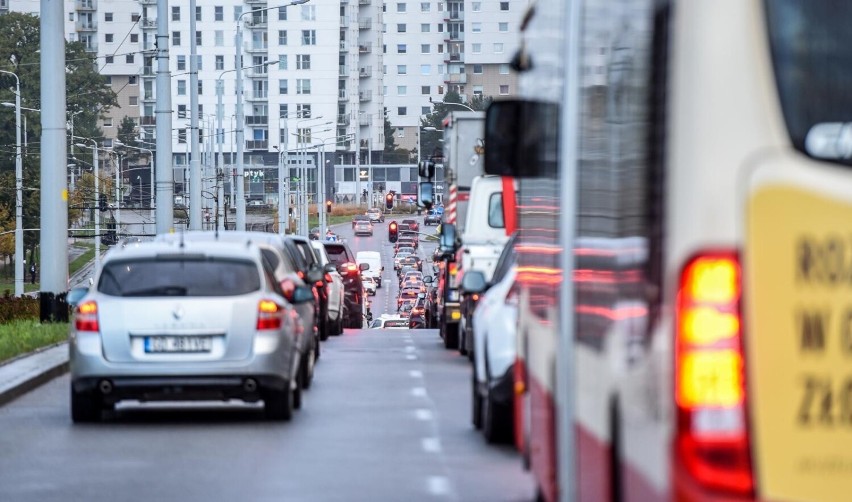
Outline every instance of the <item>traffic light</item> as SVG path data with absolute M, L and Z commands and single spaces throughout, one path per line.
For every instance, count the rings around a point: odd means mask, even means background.
M 392 243 L 396 243 L 398 239 L 398 226 L 396 222 L 392 221 L 389 225 L 388 231 L 389 233 L 389 241 Z
M 106 211 L 107 207 L 107 199 L 106 194 L 101 193 L 100 195 L 99 193 L 99 210 L 102 212 Z
M 386 196 L 386 208 L 389 209 L 393 209 L 394 203 L 394 194 L 389 192 Z
M 329 200 L 327 200 L 326 203 L 326 211 L 327 213 L 331 213 L 332 211 L 332 202 Z

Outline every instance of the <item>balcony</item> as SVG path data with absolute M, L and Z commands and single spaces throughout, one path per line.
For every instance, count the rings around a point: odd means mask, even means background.
M 338 101 L 348 101 L 348 98 L 347 93 L 345 89 L 339 89 L 338 94 Z
M 268 150 L 268 140 L 246 140 L 246 150 Z
M 368 54 L 372 52 L 372 43 L 369 43 L 365 44 L 360 44 L 359 47 L 359 53 L 362 54 Z
M 448 32 L 447 36 L 448 37 L 443 40 L 446 42 L 460 42 L 464 41 L 464 34 L 461 32 L 455 31 L 457 32 Z
M 151 126 L 156 125 L 156 117 L 152 116 L 141 116 L 140 119 L 140 125 L 147 126 Z
M 91 53 L 95 53 L 98 51 L 98 47 L 96 43 L 93 42 L 86 45 L 85 48 L 86 51 Z
M 351 121 L 351 117 L 347 114 L 341 114 L 337 116 L 337 125 L 341 126 L 339 125 L 347 126 L 349 125 Z
M 97 23 L 92 21 L 78 21 L 75 26 L 76 31 L 80 32 L 91 31 L 97 31 Z
M 341 16 L 340 19 L 340 27 L 343 28 L 348 28 L 349 26 L 349 17 L 347 16 Z M 343 45 L 343 42 L 341 42 L 341 45 Z
M 447 62 L 458 62 L 463 61 L 464 57 L 463 53 L 446 53 L 445 56 L 444 61 Z
M 144 102 L 155 102 L 156 98 L 154 96 L 153 92 L 145 92 L 142 98 L 143 103 Z
M 267 0 L 245 0 L 247 4 L 267 4 Z
M 147 66 L 143 67 L 142 76 L 152 77 L 156 76 L 156 71 L 152 68 L 154 67 Z
M 358 20 L 359 30 L 371 30 L 372 28 L 372 21 L 371 17 L 366 19 L 362 19 Z
M 360 102 L 364 102 L 371 101 L 372 97 L 372 91 L 363 91 L 359 92 L 359 100 Z
M 358 3 L 360 5 L 371 5 L 371 0 L 359 0 Z
M 369 66 L 365 67 L 361 67 L 359 70 L 359 78 L 367 78 L 371 77 L 372 73 L 372 66 Z
M 261 53 L 268 52 L 268 44 L 250 44 L 245 47 L 246 52 L 251 53 Z
M 75 10 L 80 11 L 95 11 L 97 8 L 97 2 L 94 0 L 78 0 L 75 4 Z
M 258 17 L 247 20 L 245 23 L 246 28 L 251 29 L 266 29 L 268 25 L 267 18 L 263 17 Z
M 340 41 L 339 46 L 339 50 L 342 51 L 346 51 L 348 50 L 347 43 L 346 41 Z
M 268 96 L 268 90 L 255 90 L 247 96 L 246 100 L 253 101 L 263 101 L 267 100 Z
M 371 125 L 370 121 L 370 117 L 366 114 L 359 114 L 359 125 L 362 126 L 369 126 Z
M 245 124 L 254 126 L 261 125 L 265 126 L 268 125 L 269 115 L 256 115 L 254 116 L 245 116 Z
M 157 23 L 156 19 L 151 19 L 145 18 L 141 20 L 141 25 L 143 29 L 156 29 L 157 27 Z
M 464 12 L 462 11 L 459 11 L 455 12 L 446 12 L 444 18 L 444 20 L 448 22 L 453 21 L 463 21 L 464 19 Z
M 449 74 L 445 75 L 445 82 L 453 84 L 466 84 L 467 82 L 466 74 L 462 73 L 458 74 Z
M 268 77 L 268 72 L 266 66 L 261 66 L 263 67 L 249 68 L 244 71 L 245 78 L 260 78 L 264 79 Z
M 143 5 L 155 5 L 157 4 L 157 0 L 140 0 L 140 3 Z

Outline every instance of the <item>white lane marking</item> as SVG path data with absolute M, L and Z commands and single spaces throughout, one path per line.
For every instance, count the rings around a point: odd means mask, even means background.
M 418 397 L 422 397 L 426 396 L 426 389 L 423 387 L 415 387 L 411 389 L 411 392 L 412 396 Z
M 437 453 L 441 452 L 441 446 L 439 438 L 433 438 L 421 438 L 421 446 L 425 452 L 430 453 Z
M 417 360 L 417 356 L 413 354 L 407 354 L 406 357 L 406 359 L 411 360 Z
M 408 345 L 405 347 L 405 351 L 409 353 L 414 352 L 418 349 L 412 345 Z
M 447 496 L 450 492 L 450 485 L 449 481 L 446 477 L 442 476 L 430 476 L 428 479 L 428 490 L 430 495 L 437 496 Z
M 409 376 L 412 378 L 423 378 L 423 374 L 422 371 L 418 370 L 410 370 L 409 372 Z
M 433 419 L 433 413 L 428 409 L 416 409 L 415 412 L 415 416 L 418 420 L 427 421 Z

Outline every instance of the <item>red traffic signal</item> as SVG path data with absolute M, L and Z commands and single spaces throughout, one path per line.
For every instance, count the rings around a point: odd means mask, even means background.
M 326 211 L 327 213 L 331 213 L 332 211 L 332 203 L 329 199 L 327 202 L 326 200 Z
M 393 209 L 394 201 L 394 196 L 391 192 L 386 195 L 386 208 L 389 209 Z
M 393 243 L 397 242 L 398 238 L 398 224 L 394 221 L 389 224 L 388 231 L 389 242 Z

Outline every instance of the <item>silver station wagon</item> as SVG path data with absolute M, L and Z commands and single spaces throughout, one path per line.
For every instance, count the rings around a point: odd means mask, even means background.
M 303 335 L 298 314 L 285 296 L 258 246 L 248 242 L 197 242 L 177 240 L 168 242 L 141 242 L 116 247 L 108 252 L 89 292 L 78 301 L 70 329 L 71 416 L 74 422 L 97 421 L 119 401 L 222 400 L 263 401 L 266 414 L 271 419 L 288 420 L 301 398 L 297 375 L 301 356 L 296 338 Z M 288 294 L 294 304 L 313 300 L 310 289 L 303 286 Z

